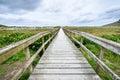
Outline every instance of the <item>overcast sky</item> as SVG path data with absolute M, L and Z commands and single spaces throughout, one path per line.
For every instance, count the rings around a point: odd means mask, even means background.
M 113 22 L 118 20 L 119 18 L 120 20 L 120 0 L 0 0 L 0 24 L 12 25 L 16 25 L 37 26 L 54 26 L 58 25 L 62 26 L 67 25 L 81 26 L 90 25 L 101 25 Z

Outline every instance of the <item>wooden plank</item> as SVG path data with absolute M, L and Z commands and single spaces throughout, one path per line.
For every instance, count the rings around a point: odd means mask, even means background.
M 51 50 L 47 51 L 43 54 L 60 54 L 61 55 L 70 53 L 68 54 L 76 54 L 81 55 L 81 53 L 76 51 L 75 49 L 75 51 L 71 51 L 61 50 L 57 51 L 59 50 L 55 50 L 50 52 L 50 51 Z
M 64 55 L 43 55 L 43 57 L 84 57 L 81 55 L 77 56 L 79 55 L 68 55 L 70 56 L 66 55 L 68 56 Z
M 99 65 L 103 70 L 107 73 L 115 80 L 120 80 L 120 77 L 116 74 L 106 65 L 98 58 L 88 49 L 81 43 L 79 41 L 72 37 L 72 39 L 76 42 L 89 54 Z
M 66 68 L 90 68 L 92 67 L 88 64 L 39 64 L 35 67 L 38 68 L 57 68 L 55 67 L 59 68 L 63 68 L 61 67 Z
M 40 63 L 89 63 L 85 60 L 40 60 L 39 64 Z
M 69 75 L 31 75 L 29 79 L 30 80 L 101 80 L 98 75 L 71 75 L 67 74 Z
M 26 70 L 32 63 L 38 55 L 43 48 L 45 44 L 46 45 L 53 37 L 54 39 L 54 36 L 58 33 L 56 32 L 53 36 L 46 41 L 36 52 L 31 58 L 27 61 L 26 62 L 18 71 L 17 69 L 17 73 L 10 79 L 13 80 L 18 80 Z
M 72 73 L 78 74 L 76 73 L 81 74 L 87 73 L 85 74 L 90 73 L 88 74 L 92 73 L 90 74 L 95 73 L 96 74 L 94 70 L 92 68 L 78 69 L 66 69 L 68 68 L 62 69 L 37 69 L 39 68 L 35 69 L 34 70 L 32 74 L 45 74 L 50 73 L 54 74 L 52 73 L 57 74 L 63 74 L 61 73 L 66 74 L 74 74 Z
M 87 60 L 83 57 L 42 57 L 41 60 L 47 60 L 45 59 L 50 60 Z
M 47 49 L 43 55 L 41 59 L 38 63 L 30 77 L 29 80 L 86 80 L 84 79 L 89 80 L 87 79 L 96 80 L 101 80 L 100 78 L 93 69 L 87 61 L 83 56 L 73 44 L 66 36 L 61 29 L 60 31 L 56 37 Z

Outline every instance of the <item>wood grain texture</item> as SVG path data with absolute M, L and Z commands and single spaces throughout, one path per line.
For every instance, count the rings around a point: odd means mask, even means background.
M 117 54 L 120 55 L 120 43 L 119 43 L 109 40 L 99 37 L 93 35 L 83 32 L 82 32 L 75 30 L 74 31 L 66 29 L 68 32 L 74 33 L 84 37 L 92 41 L 105 48 L 112 51 Z
M 32 63 L 36 58 L 40 52 L 49 41 L 54 38 L 55 35 L 56 37 L 57 32 L 56 32 L 50 37 L 52 38 L 49 38 L 46 42 L 45 41 L 43 45 L 42 43 L 42 45 L 36 52 L 31 58 L 30 56 L 30 59 L 26 61 L 24 65 L 18 70 L 17 69 L 17 74 L 16 74 L 10 79 L 13 80 L 18 80 L 26 70 Z
M 23 40 L 10 45 L 0 49 L 0 63 L 4 62 L 5 61 L 9 58 L 16 54 L 20 51 L 28 46 L 42 37 L 50 33 L 49 31 L 44 31 L 46 32 L 42 32 L 35 35 L 29 38 Z
M 120 80 L 120 77 L 111 70 L 108 66 L 104 64 L 105 63 L 101 61 L 103 60 L 101 60 L 104 54 L 104 52 L 105 48 L 106 48 L 114 52 L 116 51 L 117 54 L 119 54 L 120 48 L 120 44 L 112 41 L 108 40 L 98 37 L 92 35 L 83 32 L 75 31 L 77 32 L 73 31 L 64 29 L 67 35 L 67 36 L 71 37 L 71 39 L 75 42 L 81 46 L 81 48 L 82 48 L 95 60 L 98 64 L 100 68 L 101 68 L 108 74 L 114 79 L 112 80 Z M 100 45 L 101 47 L 102 48 L 100 53 L 101 53 L 99 58 L 94 55 L 89 49 L 76 39 L 72 36 L 69 35 L 71 34 L 68 34 L 69 32 L 81 35 L 86 38 Z M 84 33 L 85 35 L 82 34 Z M 87 37 L 88 36 L 90 37 Z
M 58 34 L 47 49 L 40 60 L 32 73 L 29 78 L 29 80 L 89 80 L 87 79 L 92 80 L 101 80 L 100 78 L 93 69 L 87 61 L 83 56 L 81 53 L 75 46 L 68 38 L 64 33 L 62 29 L 61 29 Z

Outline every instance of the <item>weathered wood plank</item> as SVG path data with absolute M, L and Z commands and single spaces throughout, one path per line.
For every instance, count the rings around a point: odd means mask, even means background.
M 30 80 L 102 80 L 97 76 L 99 75 L 31 75 L 29 79 Z
M 44 31 L 46 32 L 42 32 L 35 35 L 31 37 L 18 42 L 5 47 L 0 49 L 0 63 L 4 62 L 5 61 L 9 58 L 13 56 L 15 54 L 21 50 L 25 48 L 40 38 L 50 33 L 49 31 Z
M 41 59 L 38 63 L 36 67 L 30 77 L 29 80 L 86 80 L 84 79 L 89 80 L 87 79 L 96 80 L 101 80 L 100 78 L 92 68 L 87 61 L 83 56 L 73 44 L 66 36 L 61 29 L 60 31 L 56 37 L 47 49 L 43 55 Z
M 17 69 L 17 73 L 10 79 L 13 80 L 18 80 L 26 70 L 32 63 L 38 55 L 43 48 L 45 44 L 46 45 L 53 37 L 54 39 L 54 37 L 57 33 L 58 32 L 54 33 L 54 35 L 50 38 L 43 44 L 42 45 L 36 52 L 33 56 L 28 59 L 30 60 L 27 60 L 25 64 L 18 70 Z
M 81 73 L 80 74 L 84 73 L 82 74 L 86 73 L 90 73 L 88 74 L 92 73 L 90 74 L 95 73 L 96 74 L 94 70 L 92 68 L 80 69 L 37 69 L 39 68 L 33 70 L 35 71 L 31 74 L 42 74 L 49 73 L 60 74 L 58 73 L 63 74 L 61 73 L 65 74 L 65 73 L 69 74 L 74 73 L 79 73 L 77 74 Z
M 85 60 L 40 60 L 39 64 L 40 63 L 89 63 Z
M 88 64 L 39 64 L 35 67 L 38 68 L 54 68 L 58 67 L 56 68 L 67 67 L 67 68 L 69 67 L 72 68 L 70 67 L 75 68 L 77 67 L 82 68 L 86 68 L 86 67 L 90 68 L 92 67 Z
M 107 73 L 115 80 L 119 80 L 120 78 L 118 75 L 117 75 L 107 66 L 98 58 L 88 49 L 80 42 L 76 39 L 73 37 L 71 37 L 74 41 L 80 45 L 91 57 L 96 61 L 103 70 Z M 101 59 L 103 56 L 103 50 L 102 52 L 101 56 L 102 54 Z M 71 32 L 72 32 L 72 31 L 71 30 Z M 115 48 L 115 47 L 114 46 L 114 48 Z
M 92 35 L 87 33 L 74 30 L 75 31 L 69 30 L 68 31 L 82 36 L 100 45 L 105 48 L 110 50 L 119 55 L 120 55 L 120 43 L 113 42 L 113 41 L 102 38 Z
M 50 60 L 87 60 L 83 57 L 42 57 L 41 60 L 47 60 L 45 59 Z

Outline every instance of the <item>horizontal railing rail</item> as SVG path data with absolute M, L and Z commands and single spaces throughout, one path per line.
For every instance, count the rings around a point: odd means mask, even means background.
M 71 31 L 73 30 L 65 29 L 64 27 L 64 31 L 68 37 L 69 37 L 75 42 L 81 46 L 93 59 L 98 63 L 98 66 L 96 68 L 96 72 L 99 73 L 99 68 L 101 68 L 112 77 L 112 79 L 116 80 L 120 80 L 120 77 L 111 70 L 108 66 L 103 63 L 105 62 L 102 62 L 102 59 L 104 55 L 104 50 L 105 48 L 114 52 L 119 55 L 120 55 L 120 44 L 109 40 L 105 39 L 95 36 L 92 35 L 84 32 L 82 32 L 75 30 Z M 94 55 L 89 49 L 82 44 L 83 43 L 83 39 L 81 37 L 81 41 L 79 41 L 75 38 L 74 37 L 75 34 L 79 35 L 88 39 L 89 40 L 90 40 L 101 46 L 101 50 L 100 53 L 99 58 Z
M 84 32 L 82 32 L 75 30 L 71 31 L 73 30 L 68 30 L 68 31 L 82 36 L 98 44 L 103 47 L 108 49 L 119 55 L 120 55 L 120 44 L 112 41 L 110 40 L 109 40 L 95 36 Z
M 18 53 L 19 52 L 24 49 L 26 53 L 26 59 L 27 61 L 23 64 L 21 68 L 17 70 L 13 70 L 10 75 L 13 75 L 13 73 L 17 73 L 12 77 L 12 80 L 18 80 L 26 70 L 28 67 L 31 73 L 33 69 L 32 68 L 32 63 L 40 52 L 43 50 L 44 52 L 45 48 L 45 45 L 49 43 L 55 36 L 58 32 L 59 29 L 51 29 L 53 30 L 41 32 L 33 36 L 26 39 L 20 41 L 13 44 L 11 44 L 5 47 L 0 49 L 0 63 L 2 63 L 7 60 L 11 57 Z M 33 56 L 30 56 L 29 45 L 30 45 L 39 39 L 41 39 L 42 37 L 42 45 L 40 47 Z M 46 41 L 44 41 L 44 36 L 47 36 L 45 35 L 49 35 L 49 39 Z
M 14 55 L 21 50 L 33 43 L 44 36 L 50 34 L 50 33 L 56 31 L 54 30 L 50 31 L 41 32 L 29 38 L 23 40 L 9 45 L 5 47 L 0 49 L 0 63 L 4 62 L 5 61 L 9 58 Z

